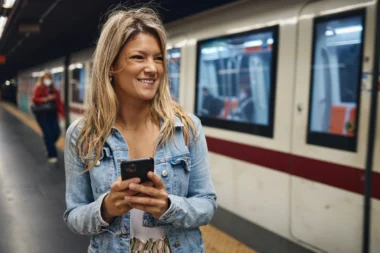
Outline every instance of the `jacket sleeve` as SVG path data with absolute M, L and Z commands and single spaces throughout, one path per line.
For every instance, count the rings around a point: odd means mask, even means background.
M 65 115 L 65 111 L 64 106 L 61 99 L 59 91 L 55 89 L 55 93 L 57 106 L 57 113 L 64 117 Z
M 196 126 L 197 132 L 197 137 L 192 139 L 189 148 L 192 163 L 191 164 L 191 168 L 188 194 L 187 198 L 169 194 L 169 198 L 171 203 L 169 209 L 160 217 L 159 221 L 166 223 L 171 223 L 174 227 L 185 228 L 193 228 L 208 224 L 217 208 L 216 199 L 216 194 L 212 183 L 208 158 L 208 151 L 205 137 L 202 126 L 199 119 L 192 115 L 193 120 Z
M 103 200 L 107 193 L 103 194 L 99 198 L 95 200 L 92 192 L 90 176 L 88 172 L 83 173 L 85 167 L 76 150 L 75 145 L 77 134 L 79 131 L 79 127 L 74 127 L 78 124 L 79 120 L 76 120 L 69 128 L 66 134 L 66 139 L 64 156 L 65 164 L 66 190 L 66 203 L 67 207 L 63 217 L 65 222 L 71 231 L 84 235 L 91 235 L 98 234 L 105 231 L 105 227 L 110 225 L 101 218 L 101 207 Z
M 41 104 L 45 102 L 44 100 L 45 96 L 43 87 L 38 84 L 36 84 L 33 92 L 33 96 L 32 99 L 33 103 L 37 104 Z

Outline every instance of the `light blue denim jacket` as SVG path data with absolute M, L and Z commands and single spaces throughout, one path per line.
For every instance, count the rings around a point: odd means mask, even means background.
M 190 115 L 194 122 L 197 130 L 197 138 L 191 137 L 188 148 L 185 144 L 183 136 L 183 125 L 179 118 L 175 118 L 175 145 L 170 139 L 155 152 L 155 171 L 164 181 L 171 204 L 168 210 L 158 220 L 148 213 L 144 213 L 143 226 L 150 227 L 165 227 L 173 253 L 192 253 L 205 252 L 204 244 L 199 227 L 208 223 L 211 219 L 216 209 L 216 194 L 211 180 L 206 139 L 199 119 L 195 115 Z M 65 159 L 66 183 L 66 199 L 67 209 L 64 214 L 64 220 L 71 231 L 84 235 L 93 235 L 87 252 L 96 253 L 129 252 L 130 218 L 129 212 L 122 216 L 116 218 L 109 224 L 101 218 L 101 206 L 103 199 L 109 191 L 112 183 L 120 176 L 120 162 L 128 159 L 128 146 L 120 132 L 115 127 L 105 143 L 98 164 L 88 173 L 81 173 L 84 169 L 84 164 L 74 148 L 76 138 L 82 126 L 77 119 L 69 128 L 66 134 Z

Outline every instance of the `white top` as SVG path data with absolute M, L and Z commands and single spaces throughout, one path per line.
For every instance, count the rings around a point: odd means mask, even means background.
M 164 238 L 166 235 L 166 231 L 164 227 L 144 227 L 143 224 L 143 218 L 144 212 L 140 210 L 136 209 L 131 209 L 130 212 L 130 238 L 136 237 L 137 238 L 141 240 L 146 241 L 151 238 L 154 239 Z

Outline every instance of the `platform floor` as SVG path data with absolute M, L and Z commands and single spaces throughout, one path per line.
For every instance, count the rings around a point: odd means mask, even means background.
M 63 158 L 64 139 L 62 138 L 57 142 L 57 146 L 60 150 L 59 155 L 59 162 L 57 166 L 49 166 L 46 161 L 41 132 L 35 120 L 12 105 L 0 102 L 0 226 L 2 230 L 0 238 L 0 253 L 82 253 L 87 251 L 89 237 L 77 235 L 69 231 L 63 221 L 62 216 L 65 209 L 65 201 L 64 197 L 65 185 Z M 209 225 L 201 228 L 205 241 L 207 253 L 255 253 L 257 252 L 214 227 Z

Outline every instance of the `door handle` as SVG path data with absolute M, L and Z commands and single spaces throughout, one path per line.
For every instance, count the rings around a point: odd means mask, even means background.
M 303 108 L 301 103 L 298 103 L 297 106 L 297 110 L 298 112 L 302 112 Z

